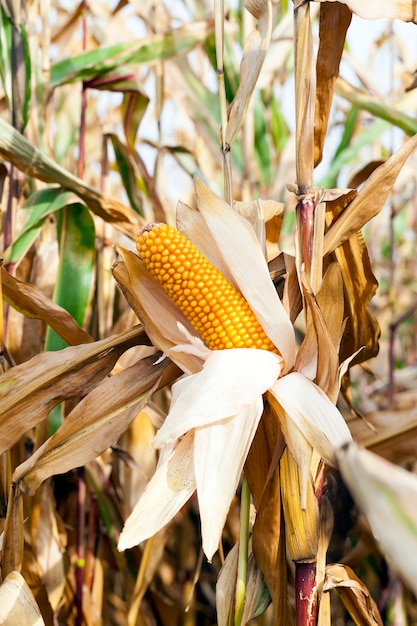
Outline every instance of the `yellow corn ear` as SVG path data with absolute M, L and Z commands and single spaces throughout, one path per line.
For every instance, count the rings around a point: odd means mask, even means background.
M 150 225 L 142 230 L 137 240 L 137 249 L 147 269 L 161 285 L 167 294 L 184 314 L 201 336 L 206 345 L 212 350 L 236 348 L 255 348 L 278 352 L 271 340 L 267 337 L 246 300 L 208 260 L 191 241 L 175 228 L 162 223 Z

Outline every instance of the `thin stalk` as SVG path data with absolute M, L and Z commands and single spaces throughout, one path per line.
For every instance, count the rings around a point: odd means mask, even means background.
M 77 517 L 76 540 L 77 557 L 76 566 L 76 605 L 77 609 L 76 626 L 83 626 L 83 590 L 84 582 L 85 560 L 84 541 L 85 517 L 86 484 L 84 478 L 84 468 L 78 468 L 77 473 L 78 490 L 77 499 Z
M 223 157 L 224 183 L 224 194 L 226 202 L 232 204 L 233 199 L 232 182 L 232 176 L 230 152 L 230 147 L 227 142 L 227 126 L 228 122 L 227 113 L 227 101 L 224 77 L 224 0 L 215 0 L 214 7 L 215 33 L 216 61 L 216 67 L 218 86 L 220 110 L 221 122 L 221 149 Z
M 77 556 L 76 579 L 76 603 L 77 611 L 76 622 L 77 626 L 82 626 L 83 622 L 83 593 L 85 570 L 85 548 L 84 544 L 85 522 L 85 516 L 86 486 L 83 468 L 78 468 L 77 473 L 78 492 L 77 501 L 77 519 L 76 540 Z M 87 105 L 87 89 L 83 82 L 81 97 L 80 127 L 79 144 L 78 176 L 81 180 L 84 176 L 85 156 L 86 109 Z M 82 18 L 81 22 L 82 34 L 82 46 L 85 51 L 87 42 L 87 32 L 86 17 L 87 5 L 86 0 L 82 0 Z
M 249 531 L 250 501 L 250 491 L 246 477 L 243 474 L 241 493 L 240 518 L 239 547 L 238 567 L 235 597 L 235 611 L 234 626 L 240 626 L 243 614 L 246 593 L 247 577 L 248 555 Z
M 296 626 L 315 626 L 317 619 L 317 598 L 316 575 L 316 561 L 295 562 L 295 593 L 296 615 Z

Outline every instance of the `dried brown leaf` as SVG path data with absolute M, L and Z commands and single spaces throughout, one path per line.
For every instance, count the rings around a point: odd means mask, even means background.
M 14 571 L 20 571 L 22 566 L 24 546 L 24 535 L 23 506 L 22 493 L 18 486 L 12 484 L 10 489 L 3 538 L 1 556 L 1 568 L 2 576 L 6 576 Z
M 323 279 L 322 285 L 316 297 L 306 289 L 304 293 L 307 305 L 307 323 L 305 337 L 297 355 L 296 370 L 299 371 L 316 366 L 315 372 L 309 371 L 314 378 L 316 383 L 335 403 L 339 392 L 339 347 L 344 314 L 343 297 L 343 284 L 340 270 L 337 264 L 333 263 L 329 267 Z
M 14 482 L 20 482 L 25 490 L 32 492 L 47 478 L 53 475 L 63 473 L 86 464 L 101 454 L 111 445 L 115 443 L 140 411 L 153 391 L 173 381 L 180 372 L 168 359 L 155 364 L 155 356 L 151 355 L 118 374 L 107 379 L 80 401 L 53 436 L 48 439 L 32 456 L 16 468 L 13 478 Z
M 279 473 L 277 469 L 277 464 L 285 446 L 283 438 L 277 421 L 266 404 L 264 412 L 246 460 L 245 471 L 257 511 L 252 537 L 254 555 L 258 565 L 262 571 L 272 599 L 274 608 L 274 624 L 293 624 L 293 619 L 288 605 L 287 590 L 287 575 L 285 551 L 285 537 L 281 506 Z
M 355 233 L 360 231 L 362 227 L 381 211 L 398 175 L 406 160 L 417 146 L 417 135 L 411 138 L 382 165 L 374 171 L 356 197 L 334 222 L 327 232 L 324 239 L 324 254 L 328 254 L 341 245 Z
M 13 368 L 0 377 L 0 396 L 2 400 L 0 410 L 0 452 L 7 450 L 25 433 L 32 427 L 43 421 L 54 406 L 65 399 L 85 394 L 96 385 L 110 372 L 118 358 L 125 350 L 137 344 L 146 342 L 147 338 L 140 326 L 123 333 L 97 342 L 70 347 L 58 352 L 43 353 L 34 357 L 29 361 Z
M 340 564 L 333 564 L 326 567 L 326 577 L 323 591 L 328 591 L 336 589 L 344 605 L 357 625 L 364 626 L 384 626 L 377 606 L 365 584 L 359 579 L 350 567 Z
M 320 4 L 319 35 L 319 46 L 317 56 L 316 68 L 317 80 L 314 130 L 315 148 L 314 162 L 316 167 L 321 161 L 324 142 L 327 131 L 329 116 L 333 98 L 334 85 L 339 72 L 339 66 L 343 51 L 346 33 L 351 21 L 352 15 L 348 7 L 339 2 L 327 3 Z
M 379 324 L 369 308 L 370 301 L 375 294 L 378 284 L 373 272 L 367 249 L 361 233 L 357 232 L 352 234 L 348 240 L 334 250 L 333 254 L 340 267 L 343 281 L 345 297 L 345 307 L 344 316 L 346 323 L 340 347 L 340 362 L 349 359 L 356 351 L 361 350 L 353 359 L 352 364 L 364 362 L 378 353 L 378 342 L 380 334 Z M 338 210 L 337 202 L 327 204 L 326 221 L 336 223 L 339 219 L 333 221 Z M 344 211 L 349 211 L 354 201 Z
M 45 322 L 70 345 L 77 345 L 94 341 L 87 332 L 80 328 L 72 316 L 64 309 L 45 296 L 42 291 L 30 284 L 20 280 L 12 276 L 3 268 L 1 268 L 1 275 L 3 294 L 6 300 L 15 308 L 20 312 L 27 317 L 40 319 Z

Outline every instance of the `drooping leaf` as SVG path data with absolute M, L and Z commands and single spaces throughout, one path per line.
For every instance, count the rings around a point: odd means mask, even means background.
M 175 367 L 166 360 L 155 365 L 155 356 L 151 355 L 119 373 L 103 381 L 100 385 L 81 400 L 54 434 L 30 457 L 16 468 L 13 478 L 15 483 L 22 483 L 22 489 L 34 492 L 44 480 L 53 475 L 63 473 L 86 464 L 101 454 L 110 446 L 115 443 L 140 411 L 151 392 L 170 382 L 178 373 Z
M 28 430 L 45 419 L 51 409 L 64 399 L 78 396 L 86 393 L 103 379 L 111 370 L 119 356 L 128 348 L 146 340 L 146 336 L 140 327 L 100 341 L 67 348 L 58 352 L 43 353 L 34 357 L 28 362 L 15 366 L 0 377 L 0 396 L 2 400 L 0 411 L 0 453 L 10 448 Z
M 366 586 L 356 575 L 351 568 L 346 565 L 340 564 L 334 564 L 326 566 L 326 574 L 323 591 L 328 592 L 333 589 L 337 591 L 343 603 L 356 624 L 360 624 L 364 626 L 384 626 L 382 621 L 377 605 Z
M 40 319 L 50 326 L 64 341 L 70 345 L 76 345 L 93 341 L 86 331 L 80 328 L 72 316 L 64 309 L 57 305 L 43 294 L 44 293 L 33 285 L 19 280 L 10 275 L 4 268 L 1 268 L 1 275 L 3 294 L 5 298 L 10 304 L 24 315 L 28 317 Z
M 51 67 L 50 84 L 55 87 L 71 82 L 82 81 L 89 81 L 110 74 L 115 70 L 125 65 L 151 64 L 155 62 L 172 58 L 187 51 L 197 44 L 202 42 L 208 35 L 212 27 L 209 21 L 201 21 L 186 25 L 166 34 L 156 34 L 133 43 L 123 43 L 88 51 L 76 56 L 58 62 Z
M 317 77 L 314 131 L 315 145 L 315 153 L 314 162 L 316 166 L 321 162 L 323 149 L 333 97 L 335 81 L 339 73 L 339 66 L 345 42 L 346 33 L 351 21 L 351 12 L 344 4 L 337 3 L 324 3 L 320 5 L 319 32 L 319 46 L 317 55 L 316 68 Z
M 330 227 L 324 238 L 324 254 L 330 253 L 355 233 L 360 231 L 362 227 L 381 211 L 397 177 L 406 160 L 417 146 L 417 135 L 411 138 L 382 165 L 374 171 L 356 197 Z

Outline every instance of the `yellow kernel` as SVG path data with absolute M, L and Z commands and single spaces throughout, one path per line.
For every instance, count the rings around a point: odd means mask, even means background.
M 266 335 L 245 299 L 181 232 L 165 224 L 147 226 L 137 238 L 137 249 L 145 266 L 199 333 L 209 349 L 229 349 L 235 347 L 252 347 L 279 353 Z

